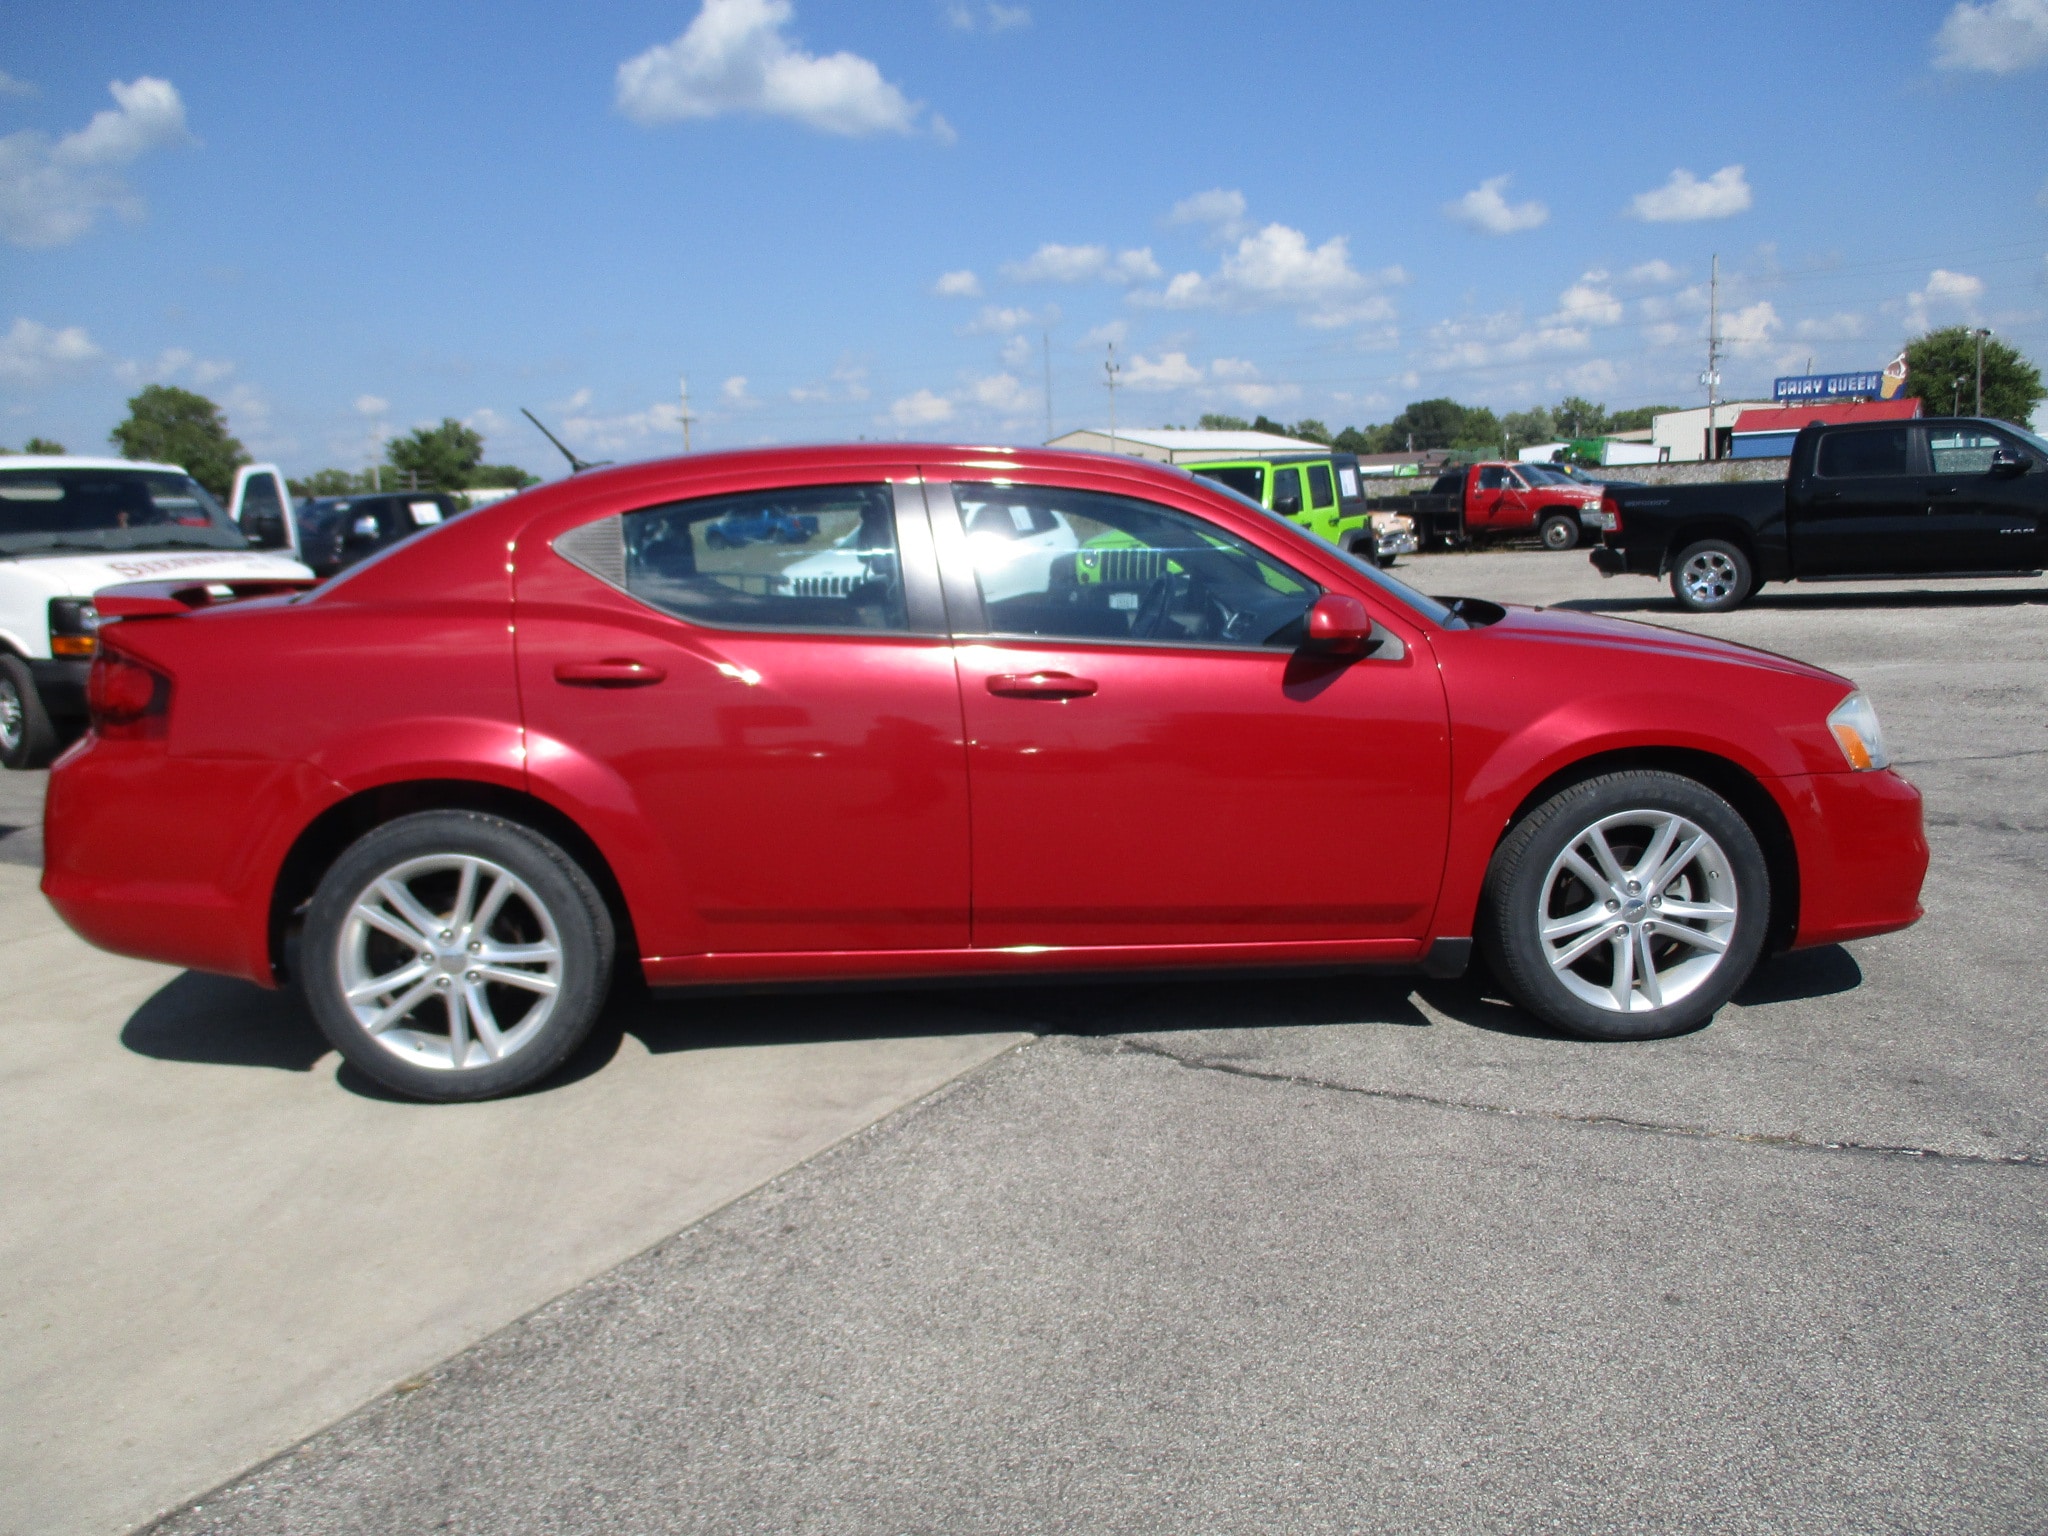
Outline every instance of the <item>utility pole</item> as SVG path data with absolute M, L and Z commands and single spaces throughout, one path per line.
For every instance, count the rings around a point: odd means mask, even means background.
M 1987 328 L 1977 328 L 1973 332 L 1976 342 L 1975 416 L 1983 416 L 1982 380 L 1983 372 L 1984 341 L 1992 334 Z
M 1960 416 L 1959 402 L 1960 398 L 1960 387 L 1963 380 L 1959 375 L 1953 380 L 1952 399 L 1952 416 Z
M 685 453 L 691 452 L 691 424 L 694 419 L 690 411 L 686 376 L 682 376 L 680 382 L 680 392 L 681 402 L 680 419 L 684 440 Z
M 1707 387 L 1709 415 L 1706 440 L 1706 459 L 1711 460 L 1719 459 L 1717 423 L 1719 373 L 1718 298 L 1718 254 L 1712 257 L 1710 285 L 1710 311 L 1709 350 L 1706 370 L 1701 376 L 1701 382 Z
M 1105 364 L 1110 403 L 1110 452 L 1116 452 L 1116 428 L 1115 397 L 1118 375 L 1121 371 L 1115 360 L 1115 345 L 1113 341 L 1108 344 L 1108 355 Z
M 1042 332 L 1044 376 L 1044 390 L 1046 425 L 1046 440 L 1049 444 L 1053 436 L 1053 413 L 1049 342 L 1049 329 Z

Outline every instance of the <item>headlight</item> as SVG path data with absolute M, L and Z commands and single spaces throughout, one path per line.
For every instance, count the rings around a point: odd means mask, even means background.
M 1857 690 L 1844 699 L 1828 716 L 1827 722 L 1852 771 L 1870 771 L 1888 767 L 1891 760 L 1875 710 L 1865 695 Z
M 99 618 L 92 600 L 82 598 L 60 598 L 50 600 L 48 611 L 52 656 L 59 658 L 88 659 L 96 654 Z

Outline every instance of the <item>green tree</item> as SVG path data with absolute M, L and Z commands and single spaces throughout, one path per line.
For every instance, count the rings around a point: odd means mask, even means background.
M 1558 437 L 1557 423 L 1552 412 L 1547 407 L 1537 406 L 1527 411 L 1506 414 L 1501 421 L 1502 431 L 1513 448 L 1556 441 Z
M 1908 343 L 1906 350 L 1908 376 L 1903 392 L 1925 402 L 1923 409 L 1930 415 L 1947 415 L 1959 407 L 1964 414 L 1974 414 L 1977 370 L 1977 339 L 1968 327 L 1957 326 L 1930 331 Z M 1995 337 L 1986 337 L 1983 346 L 1983 415 L 2022 425 L 2026 425 L 2045 394 L 2041 372 L 2016 349 Z
M 1568 396 L 1555 408 L 1554 415 L 1558 435 L 1567 439 L 1581 439 L 1599 436 L 1611 430 L 1609 417 L 1603 405 L 1575 396 Z
M 397 472 L 414 475 L 417 489 L 454 491 L 471 488 L 522 487 L 537 483 L 537 478 L 513 466 L 482 464 L 484 441 L 481 435 L 454 418 L 444 418 L 438 426 L 419 428 L 386 444 L 386 460 Z
M 23 454 L 40 455 L 62 455 L 66 453 L 66 447 L 61 443 L 38 436 L 28 438 L 22 450 Z
M 221 408 L 204 396 L 174 386 L 150 385 L 129 400 L 129 416 L 112 430 L 109 438 L 125 458 L 177 464 L 214 495 L 224 498 L 229 494 L 236 468 L 251 461 L 242 444 L 231 435 Z
M 337 468 L 322 468 L 303 478 L 288 480 L 288 489 L 294 497 L 304 498 L 348 495 L 371 489 L 368 475 Z
M 1679 407 L 1664 405 L 1653 405 L 1626 409 L 1615 412 L 1609 417 L 1608 432 L 1637 432 L 1651 429 L 1655 417 L 1675 411 Z
M 1289 430 L 1284 424 L 1270 419 L 1261 412 L 1251 424 L 1251 430 L 1283 436 L 1289 435 Z
M 1204 413 L 1199 420 L 1199 429 L 1211 431 L 1240 431 L 1249 430 L 1251 424 L 1241 417 L 1217 413 Z
M 1325 444 L 1331 444 L 1332 436 L 1329 428 L 1320 420 L 1313 418 L 1304 418 L 1287 429 L 1287 434 L 1294 437 Z
M 1382 451 L 1374 445 L 1376 440 L 1372 434 L 1382 429 L 1370 427 L 1362 431 L 1354 427 L 1346 427 L 1332 439 L 1332 445 L 1336 450 L 1361 454 L 1367 454 Z

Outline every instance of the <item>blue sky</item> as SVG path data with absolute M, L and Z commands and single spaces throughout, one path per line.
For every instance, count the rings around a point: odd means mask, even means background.
M 680 449 L 678 379 L 689 377 L 696 447 L 870 436 L 1036 442 L 1044 436 L 1047 337 L 1055 431 L 1106 420 L 1105 346 L 1118 343 L 1121 424 L 1191 423 L 1205 409 L 1362 424 L 1439 393 L 1508 410 L 1578 392 L 1614 405 L 1700 402 L 1709 259 L 1722 258 L 1726 398 L 1767 393 L 1774 373 L 1878 367 L 1925 324 L 1980 322 L 2048 362 L 2048 0 L 1673 7 L 1594 3 L 1083 6 L 1060 0 L 628 0 L 571 11 L 544 4 L 13 3 L 0 42 L 0 444 L 38 433 L 95 452 L 141 382 L 174 381 L 220 399 L 247 446 L 294 471 L 369 463 L 383 435 L 453 415 L 486 432 L 490 456 L 554 475 L 561 465 L 516 412 L 531 406 L 590 457 L 643 458 Z

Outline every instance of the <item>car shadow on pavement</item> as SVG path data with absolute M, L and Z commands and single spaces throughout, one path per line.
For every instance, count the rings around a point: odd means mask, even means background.
M 1769 588 L 1744 604 L 1744 611 L 1810 611 L 1927 608 L 2002 608 L 2048 604 L 2048 587 L 2022 589 L 1954 590 L 1917 589 L 1909 592 L 1862 592 L 1841 588 L 1825 591 L 1784 591 Z M 1624 613 L 1686 614 L 1666 592 L 1654 597 L 1646 592 L 1642 597 L 1565 599 L 1547 606 L 1555 609 L 1591 613 Z
M 119 1039 L 128 1050 L 151 1058 L 214 1065 L 248 1066 L 308 1073 L 332 1049 L 294 991 L 268 991 L 249 982 L 187 971 L 157 990 L 125 1023 Z

